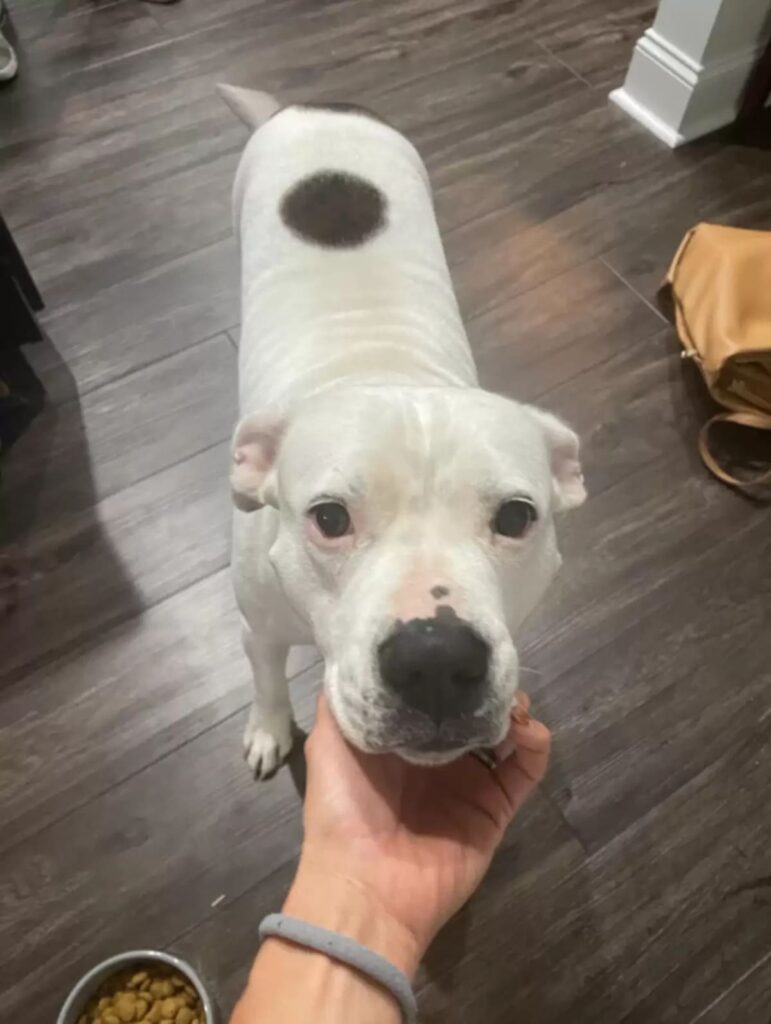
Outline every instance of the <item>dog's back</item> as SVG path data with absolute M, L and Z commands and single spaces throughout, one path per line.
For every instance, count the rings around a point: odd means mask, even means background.
M 427 174 L 417 151 L 400 133 L 368 113 L 349 106 L 295 106 L 275 111 L 263 96 L 261 114 L 253 113 L 252 124 L 269 115 L 249 141 L 239 166 L 234 191 L 234 209 L 242 256 L 242 333 L 240 349 L 240 385 L 242 414 L 264 406 L 292 402 L 325 387 L 344 382 L 475 385 L 477 377 L 455 300 L 435 219 Z M 251 94 L 240 91 L 248 106 Z

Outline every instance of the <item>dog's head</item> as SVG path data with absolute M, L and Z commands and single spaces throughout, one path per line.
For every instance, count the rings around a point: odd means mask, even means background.
M 367 751 L 395 750 L 408 760 L 439 764 L 475 747 L 494 745 L 504 736 L 518 681 L 518 659 L 512 636 L 540 599 L 560 564 L 553 519 L 554 512 L 581 504 L 585 497 L 575 435 L 554 416 L 483 391 L 442 388 L 360 387 L 331 390 L 303 404 L 295 415 L 249 415 L 235 433 L 231 481 L 236 506 L 248 512 L 269 504 L 279 510 L 277 535 L 270 559 L 296 612 L 310 622 L 326 663 L 326 688 L 340 727 L 354 744 Z

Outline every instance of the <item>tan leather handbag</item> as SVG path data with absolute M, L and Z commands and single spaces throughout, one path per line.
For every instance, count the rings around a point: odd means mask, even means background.
M 771 430 L 771 232 L 747 230 L 701 223 L 686 234 L 669 269 L 659 295 L 662 305 L 673 315 L 685 357 L 697 364 L 714 399 L 730 411 L 713 416 L 702 428 L 699 440 L 700 455 L 708 469 L 720 480 L 755 497 L 771 498 L 771 468 L 750 479 L 740 479 L 723 467 L 712 452 L 712 430 L 721 423 L 732 423 L 757 429 Z

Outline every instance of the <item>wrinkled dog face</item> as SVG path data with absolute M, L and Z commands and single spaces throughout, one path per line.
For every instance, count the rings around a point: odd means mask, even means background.
M 371 751 L 395 750 L 413 762 L 441 763 L 475 747 L 493 745 L 504 736 L 518 681 L 518 656 L 511 636 L 539 601 L 560 564 L 552 513 L 580 503 L 584 497 L 575 435 L 552 416 L 485 392 L 453 389 L 355 388 L 329 392 L 303 405 L 295 417 L 255 416 L 242 421 L 236 433 L 232 482 L 237 505 L 246 510 L 270 503 L 279 510 L 279 526 L 270 559 L 298 613 L 310 623 L 326 661 L 326 688 L 342 731 L 360 748 Z

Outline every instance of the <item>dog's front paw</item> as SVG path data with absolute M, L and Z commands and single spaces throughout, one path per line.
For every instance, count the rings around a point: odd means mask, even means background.
M 281 766 L 289 754 L 293 745 L 292 722 L 290 715 L 266 716 L 257 712 L 252 707 L 243 737 L 244 756 L 256 780 L 265 780 L 271 777 Z

